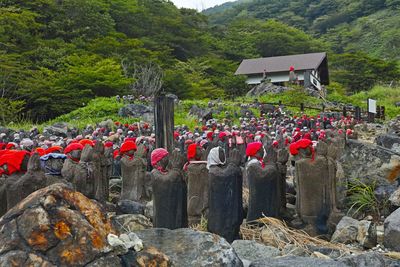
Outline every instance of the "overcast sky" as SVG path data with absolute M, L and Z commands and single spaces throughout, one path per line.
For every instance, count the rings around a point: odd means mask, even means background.
M 207 8 L 227 2 L 233 1 L 235 0 L 171 0 L 174 4 L 180 8 L 183 7 L 189 8 L 193 8 L 198 10 L 202 10 Z

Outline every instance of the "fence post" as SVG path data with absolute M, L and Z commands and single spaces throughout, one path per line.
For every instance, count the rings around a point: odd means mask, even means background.
M 326 104 L 322 103 L 322 112 L 325 112 L 325 105 Z
M 385 119 L 385 106 L 381 106 L 381 117 L 384 121 Z
M 359 106 L 356 106 L 355 109 L 355 116 L 356 120 L 360 121 L 361 119 L 361 110 Z
M 347 110 L 345 106 L 343 108 L 343 116 L 346 117 L 347 115 Z
M 300 105 L 300 109 L 303 113 L 304 111 L 304 103 L 301 103 Z
M 381 106 L 377 106 L 376 109 L 376 118 L 381 119 Z

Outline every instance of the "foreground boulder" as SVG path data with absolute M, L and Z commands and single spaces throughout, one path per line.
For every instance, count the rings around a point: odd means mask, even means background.
M 161 229 L 150 229 L 136 232 L 138 236 L 143 242 L 147 246 L 153 247 L 167 255 L 174 266 L 239 266 L 239 267 L 243 266 L 242 262 L 239 258 L 234 250 L 225 239 L 210 233 L 196 231 L 189 229 L 179 229 L 175 230 Z
M 27 257 L 34 258 L 39 262 L 44 261 L 42 254 L 51 264 L 62 265 L 84 265 L 99 257 L 107 248 L 107 235 L 114 232 L 111 224 L 97 204 L 81 194 L 62 184 L 56 184 L 37 191 L 28 196 L 5 214 L 0 220 L 1 231 L 0 236 L 0 262 L 10 257 L 11 253 L 24 253 Z
M 358 242 L 361 245 L 366 248 L 373 248 L 377 243 L 377 236 L 376 225 L 370 221 L 363 220 L 359 221 L 350 217 L 345 216 L 341 220 L 337 226 L 335 231 L 331 238 L 331 242 L 336 242 L 345 244 L 349 244 Z
M 399 208 L 384 220 L 384 244 L 386 248 L 397 251 L 400 251 L 400 241 L 399 243 L 400 237 L 400 208 Z
M 125 243 L 130 244 L 132 239 L 122 243 L 124 250 L 110 242 L 110 237 L 118 234 L 100 206 L 80 193 L 63 184 L 55 184 L 36 191 L 20 202 L 0 218 L 0 266 L 90 266 L 112 267 L 129 266 L 171 266 L 171 262 L 167 256 L 154 248 L 148 247 L 137 249 L 133 246 L 125 246 Z M 119 235 L 123 241 L 125 236 L 131 237 L 133 233 Z M 138 239 L 134 244 L 141 243 Z
M 280 250 L 274 247 L 264 245 L 256 241 L 250 240 L 235 240 L 232 244 L 232 246 L 242 261 L 246 260 L 251 262 L 266 258 L 276 257 L 281 256 L 281 254 Z

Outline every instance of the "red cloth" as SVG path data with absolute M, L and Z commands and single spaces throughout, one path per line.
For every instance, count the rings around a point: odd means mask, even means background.
M 248 144 L 246 150 L 246 156 L 250 157 L 254 157 L 257 153 L 262 147 L 262 143 L 258 142 L 255 142 Z
M 118 157 L 119 156 L 119 152 L 120 152 L 118 149 L 113 152 L 113 157 L 114 159 Z
M 108 148 L 113 147 L 113 142 L 109 142 L 111 141 L 105 143 L 105 147 Z
M 29 152 L 23 150 L 19 151 L 15 150 L 8 150 L 8 151 L 0 156 L 0 166 L 7 165 L 8 171 L 7 175 L 10 175 L 21 170 L 21 165 L 26 155 L 29 155 Z
M 83 148 L 84 148 L 82 144 L 78 143 L 72 143 L 70 144 L 65 148 L 64 153 L 67 154 L 75 150 L 83 150 Z
M 208 138 L 211 142 L 213 139 L 213 131 L 212 133 L 211 131 L 207 133 L 207 140 Z
M 227 135 L 226 132 L 220 132 L 218 137 L 222 142 L 223 140 Z
M 120 149 L 120 153 L 125 153 L 131 150 L 135 150 L 136 152 L 137 148 L 136 143 L 131 141 L 128 141 L 123 143 Z
M 130 138 L 126 138 L 125 137 L 124 142 L 129 142 L 127 141 L 134 142 L 136 143 L 136 141 L 137 138 L 136 137 L 128 137 Z
M 196 153 L 196 152 L 198 145 L 196 144 L 192 144 L 188 146 L 187 157 L 189 161 L 195 159 Z
M 6 145 L 5 143 L 0 143 L 0 150 L 1 150 L 5 149 Z
M 299 151 L 299 149 L 305 149 L 309 147 L 311 149 L 312 155 L 312 160 L 314 160 L 314 150 L 312 141 L 308 139 L 302 139 L 296 142 L 291 144 L 289 148 L 291 154 L 294 155 L 298 155 Z
M 89 145 L 93 147 L 95 146 L 93 145 L 95 145 L 93 141 L 88 139 L 83 139 L 79 141 L 79 142 L 83 147 L 87 145 Z
M 174 138 L 175 140 L 180 136 L 179 132 L 174 132 Z
M 45 149 L 44 149 L 40 147 L 39 147 L 35 149 L 35 153 L 36 152 L 40 155 L 38 156 L 42 156 L 46 154 L 46 153 Z
M 310 133 L 306 133 L 305 135 L 304 133 L 303 139 L 305 139 L 312 140 L 311 135 Z
M 164 158 L 169 154 L 167 150 L 162 148 L 157 148 L 159 149 L 155 149 L 151 154 L 151 165 L 155 168 L 159 161 L 160 161 Z M 160 168 L 157 168 L 158 170 L 163 171 L 165 171 Z
M 63 149 L 61 146 L 53 146 L 51 147 L 47 149 L 46 148 L 45 154 L 56 153 L 60 153 L 64 150 Z
M 295 69 L 294 66 L 290 66 L 289 70 L 292 71 L 296 70 Z
M 275 140 L 276 141 L 273 141 L 272 145 L 274 148 L 278 148 L 279 144 L 279 142 Z
M 5 149 L 8 150 L 15 148 L 16 148 L 15 144 L 11 143 L 9 143 L 7 144 Z

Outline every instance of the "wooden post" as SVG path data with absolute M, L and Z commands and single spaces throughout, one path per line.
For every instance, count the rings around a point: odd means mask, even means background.
M 359 106 L 356 106 L 355 109 L 355 116 L 356 120 L 360 121 L 361 119 L 361 110 Z
M 300 109 L 303 113 L 304 111 L 304 103 L 301 103 L 300 105 Z
M 154 102 L 154 117 L 155 123 L 156 145 L 157 148 L 163 148 L 167 149 L 171 153 L 174 148 L 173 136 L 174 128 L 174 102 L 173 98 L 170 98 L 164 95 L 155 97 Z
M 346 117 L 347 115 L 347 110 L 345 106 L 343 108 L 343 116 Z
M 385 120 L 385 106 L 381 106 L 381 116 L 382 120 Z
M 377 111 L 376 115 L 376 118 L 381 119 L 381 107 L 379 106 L 376 107 L 376 113 Z

